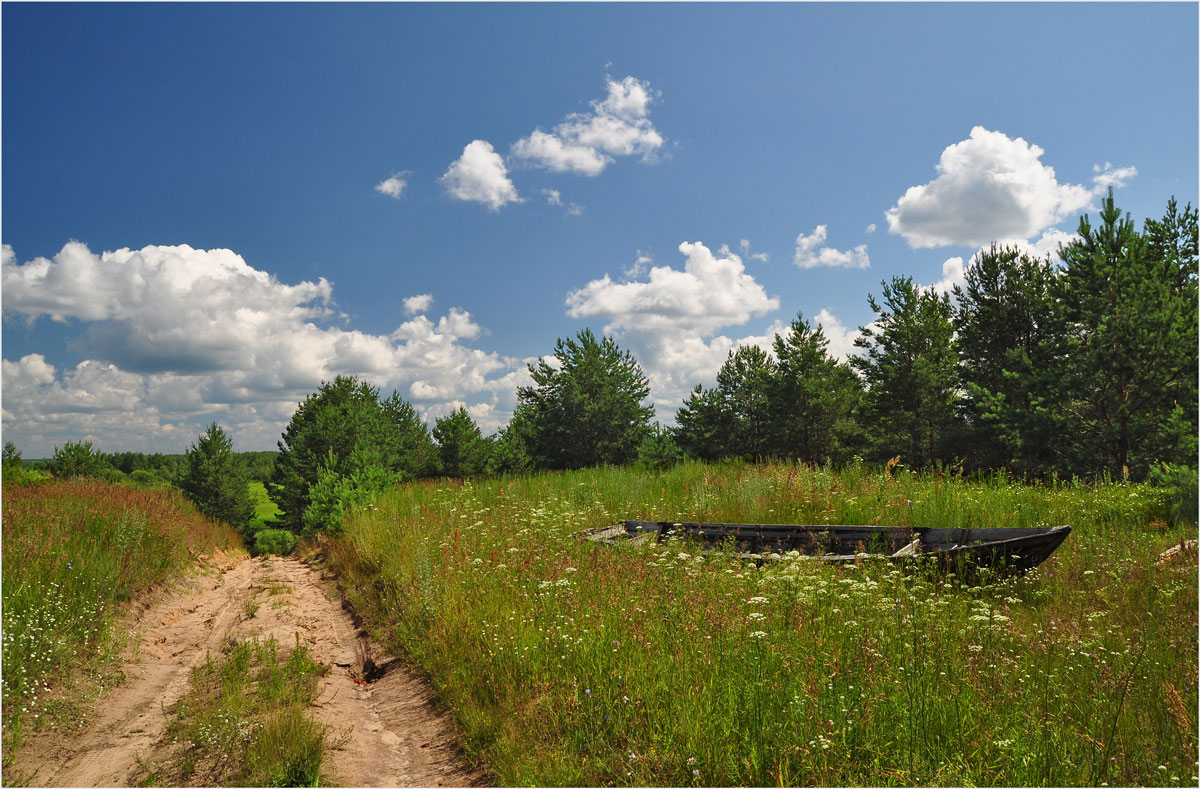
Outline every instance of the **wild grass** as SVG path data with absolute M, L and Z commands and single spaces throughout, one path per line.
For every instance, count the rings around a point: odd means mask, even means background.
M 607 469 L 460 484 L 417 484 L 401 487 L 349 521 L 344 537 L 326 544 L 327 555 L 377 638 L 410 655 L 428 674 L 464 730 L 468 751 L 483 758 L 500 785 L 1197 785 L 1197 572 L 1194 564 L 1156 566 L 1157 554 L 1181 538 L 1162 523 L 1164 501 L 1153 489 L 1138 485 L 1021 486 L 1002 477 L 978 481 L 854 468 L 839 472 L 788 465 L 686 465 L 661 474 Z M 617 549 L 574 538 L 574 532 L 624 519 L 959 526 L 1075 526 L 1073 534 L 1043 566 L 1023 577 L 984 585 L 879 565 L 827 566 L 799 559 L 756 565 L 680 542 Z
M 53 690 L 82 669 L 92 666 L 113 644 L 113 624 L 125 602 L 188 566 L 201 554 L 217 549 L 240 551 L 240 540 L 235 531 L 206 519 L 176 493 L 89 481 L 55 481 L 36 485 L 5 485 L 3 493 L 3 616 L 2 657 L 3 739 L 6 765 L 28 728 L 46 723 L 49 700 L 63 701 Z
M 249 786 L 318 786 L 326 743 L 324 727 L 312 720 L 307 711 L 316 698 L 319 678 L 329 672 L 329 667 L 315 662 L 300 641 L 285 657 L 273 637 L 265 641 L 254 640 L 231 644 L 219 658 L 210 657 L 193 672 L 190 691 L 177 703 L 165 736 L 174 744 L 175 757 L 170 765 L 146 768 L 154 782 L 168 785 Z

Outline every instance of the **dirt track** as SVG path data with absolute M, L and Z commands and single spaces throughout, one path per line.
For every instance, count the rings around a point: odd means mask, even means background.
M 204 661 L 207 653 L 218 654 L 225 640 L 273 636 L 285 648 L 295 643 L 296 635 L 311 649 L 315 659 L 334 668 L 322 681 L 314 718 L 329 726 L 329 740 L 339 746 L 327 755 L 324 771 L 344 786 L 464 786 L 478 783 L 478 777 L 465 767 L 455 748 L 448 719 L 436 710 L 427 683 L 381 655 L 368 655 L 369 647 L 317 571 L 296 559 L 274 557 L 243 560 L 218 572 L 189 580 L 180 591 L 145 603 L 132 625 L 140 630 L 139 647 L 123 667 L 128 680 L 101 696 L 85 731 L 68 736 L 52 733 L 29 741 L 17 755 L 16 771 L 36 786 L 134 786 L 146 775 L 141 764 L 163 763 L 170 755 L 162 736 L 173 706 L 188 688 L 191 669 Z M 362 679 L 367 658 L 389 669 L 366 685 Z

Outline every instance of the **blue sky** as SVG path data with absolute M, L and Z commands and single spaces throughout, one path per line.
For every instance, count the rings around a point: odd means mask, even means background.
M 3 4 L 2 56 L 3 432 L 30 458 L 70 440 L 88 439 L 103 450 L 182 451 L 211 420 L 226 426 L 239 449 L 271 449 L 298 401 L 336 373 L 355 373 L 412 401 L 430 421 L 463 403 L 487 432 L 507 421 L 528 362 L 586 326 L 615 335 L 645 366 L 663 423 L 695 383 L 710 384 L 730 348 L 768 341 L 799 312 L 824 324 L 835 353 L 849 353 L 856 330 L 873 319 L 866 296 L 895 274 L 945 290 L 991 239 L 1053 252 L 1110 183 L 1135 220 L 1160 216 L 1169 197 L 1197 203 L 1197 4 L 428 4 Z

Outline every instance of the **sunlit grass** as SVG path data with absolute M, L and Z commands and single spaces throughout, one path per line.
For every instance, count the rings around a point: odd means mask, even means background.
M 422 665 L 457 716 L 472 752 L 482 755 L 502 785 L 699 784 L 1196 785 L 1197 577 L 1195 564 L 1155 566 L 1155 557 L 1181 535 L 1161 530 L 1162 500 L 1152 489 L 1138 485 L 1027 487 L 999 478 L 978 482 L 856 468 L 838 473 L 789 465 L 688 465 L 660 475 L 608 469 L 467 484 L 405 486 L 350 521 L 345 537 L 326 546 L 375 632 Z M 958 526 L 1075 526 L 1075 532 L 1045 565 L 1024 577 L 982 586 L 876 565 L 833 567 L 798 559 L 757 567 L 725 555 L 703 556 L 687 542 L 617 548 L 575 539 L 574 532 L 624 519 Z
M 328 673 L 329 667 L 314 662 L 305 646 L 298 644 L 284 656 L 273 637 L 264 641 L 252 640 L 230 645 L 222 656 L 209 656 L 205 663 L 193 671 L 190 691 L 177 703 L 166 736 L 175 749 L 170 764 L 144 766 L 154 782 L 168 785 L 255 786 L 318 786 L 326 747 L 325 729 L 310 717 L 309 708 L 316 699 L 318 678 Z
M 111 644 L 113 622 L 127 600 L 183 570 L 201 554 L 215 549 L 241 550 L 237 533 L 202 516 L 176 493 L 89 481 L 57 481 L 33 486 L 5 486 L 3 493 L 3 728 L 6 765 L 29 725 L 40 725 L 55 686 L 89 664 Z

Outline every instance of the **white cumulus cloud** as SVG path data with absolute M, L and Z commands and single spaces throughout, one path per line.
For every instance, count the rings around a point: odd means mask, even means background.
M 379 183 L 374 187 L 376 191 L 393 198 L 398 199 L 402 196 L 407 185 L 407 177 L 411 174 L 406 171 L 392 173 L 390 177 Z
M 419 294 L 403 299 L 403 307 L 406 314 L 413 315 L 424 313 L 429 309 L 433 302 L 433 295 L 428 294 Z
M 627 75 L 621 82 L 607 77 L 607 96 L 590 102 L 590 112 L 570 114 L 550 132 L 538 129 L 510 146 L 513 158 L 530 166 L 545 168 L 554 172 L 569 172 L 592 176 L 598 175 L 618 156 L 642 155 L 643 161 L 650 161 L 666 141 L 649 120 L 650 107 L 657 95 L 646 82 Z
M 810 236 L 800 232 L 797 236 L 793 262 L 801 269 L 818 267 L 869 268 L 870 262 L 866 244 L 859 245 L 852 250 L 842 251 L 825 245 L 827 237 L 827 225 L 818 225 Z
M 478 202 L 487 205 L 491 211 L 496 211 L 509 202 L 523 202 L 508 175 L 504 162 L 488 141 L 476 139 L 467 145 L 459 159 L 451 164 L 441 180 L 447 192 L 458 200 Z
M 608 321 L 604 331 L 627 329 L 642 331 L 672 330 L 706 334 L 719 327 L 744 323 L 754 317 L 779 308 L 779 298 L 768 297 L 763 287 L 748 274 L 740 257 L 734 254 L 714 255 L 704 244 L 685 242 L 678 247 L 686 259 L 683 271 L 664 266 L 651 267 L 647 281 L 615 282 L 607 275 L 567 295 L 568 316 L 579 318 L 599 317 Z
M 628 281 L 616 282 L 607 275 L 567 294 L 567 315 L 577 318 L 599 318 L 605 321 L 603 332 L 617 335 L 641 362 L 651 387 L 651 395 L 660 417 L 671 415 L 696 383 L 711 383 L 730 350 L 752 343 L 769 349 L 775 333 L 784 330 L 778 320 L 763 334 L 738 338 L 726 336 L 722 330 L 779 309 L 779 299 L 770 296 L 746 269 L 740 257 L 723 246 L 716 254 L 699 242 L 684 242 L 678 248 L 685 257 L 684 270 L 652 265 L 650 256 L 639 250 L 634 266 L 623 273 Z
M 1058 183 L 1054 169 L 1041 161 L 1044 149 L 1025 140 L 975 126 L 967 139 L 945 148 L 937 165 L 938 178 L 926 184 L 910 187 L 886 214 L 890 233 L 902 235 L 912 248 L 926 248 L 951 245 L 982 246 L 998 239 L 1029 239 L 1090 205 L 1095 192 L 1086 186 Z
M 299 400 L 339 374 L 357 375 L 388 392 L 394 389 L 423 409 L 452 400 L 492 402 L 495 419 L 505 418 L 515 403 L 510 375 L 522 362 L 467 345 L 485 333 L 465 309 L 454 307 L 435 319 L 424 314 L 433 302 L 429 293 L 408 297 L 402 304 L 413 317 L 387 336 L 333 326 L 332 287 L 326 280 L 289 285 L 253 268 L 231 250 L 202 250 L 184 246 L 152 246 L 95 254 L 79 242 L 70 242 L 53 259 L 37 258 L 21 265 L 10 249 L 4 248 L 2 272 L 5 312 L 33 322 L 43 317 L 79 320 L 85 334 L 72 342 L 87 358 L 73 369 L 56 369 L 39 353 L 4 362 L 4 432 L 33 457 L 55 445 L 85 437 L 108 450 L 180 451 L 179 435 L 201 431 L 209 420 L 221 421 L 244 449 L 272 447 Z

